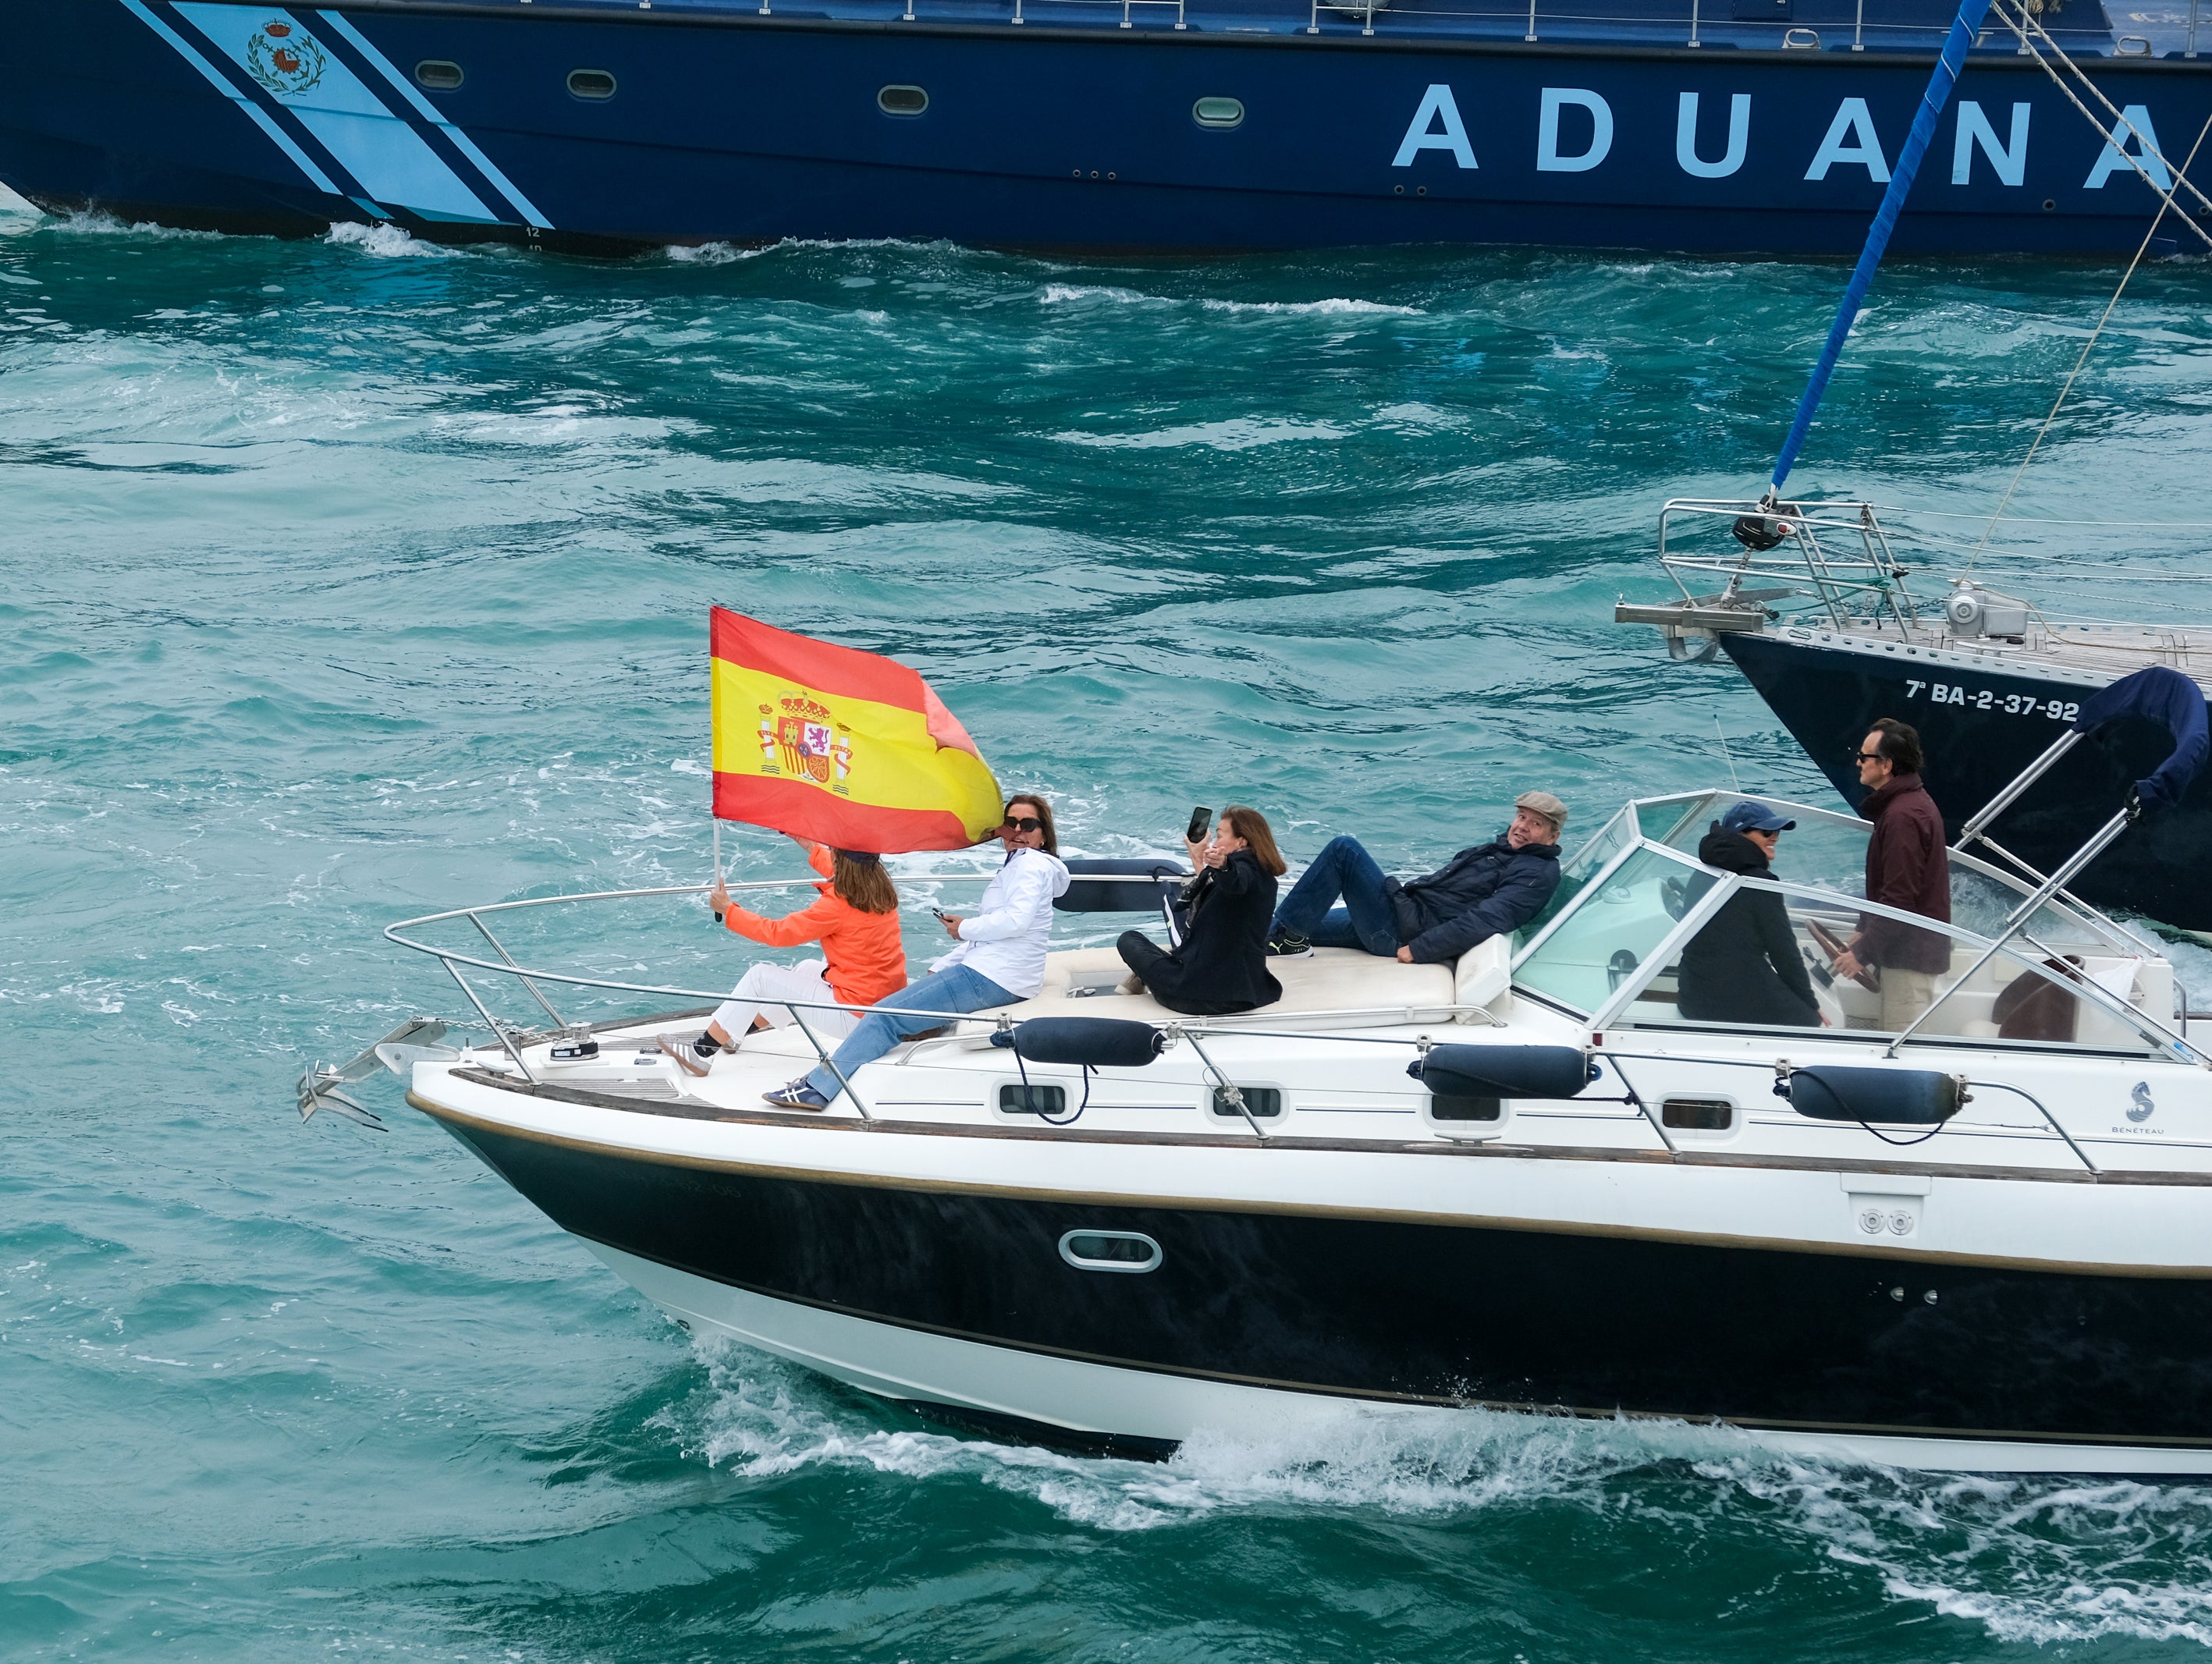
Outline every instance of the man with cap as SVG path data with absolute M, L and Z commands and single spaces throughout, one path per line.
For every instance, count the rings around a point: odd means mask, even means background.
M 1268 950 L 1276 956 L 1302 956 L 1316 946 L 1347 947 L 1411 963 L 1450 963 L 1481 941 L 1517 930 L 1540 912 L 1559 884 L 1559 841 L 1569 812 L 1564 802 L 1547 792 L 1530 791 L 1518 797 L 1512 822 L 1498 841 L 1461 851 L 1439 871 L 1407 882 L 1386 877 L 1357 839 L 1340 835 L 1328 843 L 1277 908 Z
M 1812 989 L 1807 966 L 1794 935 L 1782 896 L 1740 889 L 1683 948 L 1677 971 L 1678 1011 L 1690 1021 L 1811 1028 L 1826 1023 Z M 1764 802 L 1748 799 L 1732 806 L 1700 842 L 1697 857 L 1706 865 L 1757 878 L 1768 878 L 1780 835 L 1796 827 Z M 1700 878 L 1690 897 L 1692 904 L 1715 881 Z

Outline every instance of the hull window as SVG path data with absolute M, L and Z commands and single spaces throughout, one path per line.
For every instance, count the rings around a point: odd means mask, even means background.
M 1139 1232 L 1075 1230 L 1065 1234 L 1059 1239 L 1059 1251 L 1065 1262 L 1081 1270 L 1139 1273 L 1156 1270 L 1164 1260 L 1164 1253 L 1157 1241 Z
M 919 85 L 886 85 L 878 92 L 878 108 L 889 115 L 905 117 L 919 116 L 926 111 L 929 103 L 929 94 Z
M 1257 1120 L 1279 1116 L 1282 1114 L 1280 1089 L 1272 1087 L 1240 1086 L 1244 1108 L 1243 1112 L 1229 1100 L 1225 1090 L 1217 1087 L 1212 1094 L 1212 1109 L 1214 1115 L 1242 1120 L 1246 1112 Z
M 1025 1086 L 1018 1084 L 1005 1084 L 1000 1087 L 998 1103 L 1000 1113 L 1056 1117 L 1066 1114 L 1066 1089 L 1057 1084 L 1030 1084 Z
M 459 65 L 451 61 L 429 59 L 419 62 L 414 69 L 415 77 L 420 85 L 430 90 L 453 90 L 462 87 L 465 76 Z
M 1242 101 L 1233 98 L 1214 96 L 1198 99 L 1193 107 L 1193 118 L 1202 127 L 1226 130 L 1240 126 L 1245 118 L 1245 110 Z
M 1430 1101 L 1431 1120 L 1443 1121 L 1496 1121 L 1503 1119 L 1502 1100 L 1497 1097 L 1449 1095 L 1431 1095 Z
M 1663 1101 L 1662 1123 L 1671 1129 L 1723 1133 L 1731 1129 L 1735 1106 L 1729 1100 L 1670 1097 Z
M 578 69 L 571 71 L 567 79 L 568 88 L 573 96 L 583 100 L 599 101 L 614 97 L 617 88 L 616 78 L 611 72 L 592 69 Z

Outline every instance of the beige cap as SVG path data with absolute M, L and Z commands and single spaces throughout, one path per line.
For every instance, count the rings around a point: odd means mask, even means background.
M 1516 800 L 1516 808 L 1527 809 L 1552 821 L 1555 835 L 1563 830 L 1569 817 L 1568 806 L 1557 797 L 1543 791 L 1531 791 L 1521 794 Z

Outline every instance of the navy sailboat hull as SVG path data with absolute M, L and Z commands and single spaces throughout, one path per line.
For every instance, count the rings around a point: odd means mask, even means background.
M 40 204 L 217 230 L 310 234 L 335 221 L 389 221 L 435 240 L 497 239 L 591 250 L 775 239 L 947 239 L 979 246 L 1186 252 L 1424 243 L 1540 244 L 1724 252 L 1844 254 L 1856 250 L 1920 96 L 1940 29 L 1898 27 L 1853 53 L 1847 26 L 1800 29 L 1823 50 L 1780 50 L 1782 31 L 1706 16 L 1692 48 L 1688 12 L 1631 26 L 1543 14 L 1532 45 L 1522 16 L 1389 9 L 1363 34 L 1360 15 L 1285 0 L 1094 4 L 1032 0 L 1018 26 L 1013 0 L 920 0 L 909 22 L 896 0 L 832 0 L 803 13 L 720 0 L 556 5 L 386 0 L 294 9 L 167 0 L 47 0 L 0 16 L 12 94 L 0 118 L 0 179 Z M 1893 246 L 1917 253 L 2131 252 L 2157 203 L 2129 161 L 2071 108 L 2038 64 L 1994 41 L 1972 55 Z M 2212 109 L 2212 74 L 2179 54 L 2091 59 L 2104 92 L 2179 155 Z
M 1751 683 L 1846 801 L 1855 805 L 1865 795 L 1851 757 L 1875 719 L 1893 716 L 1918 730 L 1927 758 L 1923 776 L 1954 839 L 1961 825 L 2056 740 L 2104 679 L 2078 672 L 2024 673 L 1985 664 L 1978 655 L 1943 653 L 1796 628 L 1777 634 L 1723 634 L 1720 642 Z M 2122 720 L 2078 745 L 1998 822 L 1992 833 L 2004 847 L 2046 873 L 2072 854 L 2125 802 L 2130 785 L 2160 763 L 2173 746 L 2171 736 L 2148 721 Z M 2134 912 L 2180 929 L 2212 932 L 2212 896 L 2200 878 L 2212 847 L 2212 783 L 2201 779 L 2174 809 L 2141 820 L 2072 884 L 2074 892 L 2101 908 Z

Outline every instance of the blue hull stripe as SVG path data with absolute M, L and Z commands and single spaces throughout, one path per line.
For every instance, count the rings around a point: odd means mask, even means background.
M 289 12 L 246 13 L 235 6 L 206 3 L 206 0 L 177 0 L 173 9 L 258 81 L 252 48 L 264 28 L 283 23 L 297 32 L 301 46 L 321 55 L 320 75 L 301 91 L 276 93 L 276 100 L 380 203 L 433 214 L 448 221 L 498 223 L 501 216 L 481 200 L 407 122 L 397 118 L 344 62 L 323 49 Z M 266 21 L 240 25 L 248 18 Z
M 123 4 L 169 45 L 221 93 L 252 119 L 278 149 L 295 164 L 316 188 L 334 197 L 345 194 L 264 110 L 237 88 L 185 39 L 149 9 L 143 0 L 122 0 Z
M 323 11 L 314 15 L 348 42 L 406 99 L 424 119 L 434 124 L 481 173 L 492 187 L 501 194 L 526 222 L 542 229 L 552 229 L 552 224 L 463 131 L 454 125 L 349 21 L 335 12 Z

